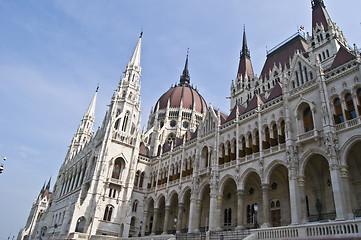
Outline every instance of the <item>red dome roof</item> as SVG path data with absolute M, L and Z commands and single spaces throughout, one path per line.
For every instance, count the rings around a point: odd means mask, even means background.
M 165 109 L 167 106 L 168 100 L 170 100 L 170 107 L 173 108 L 180 108 L 181 101 L 183 101 L 182 108 L 189 109 L 193 110 L 193 106 L 194 106 L 194 110 L 200 113 L 205 113 L 207 109 L 207 107 L 206 103 L 204 99 L 197 91 L 187 84 L 180 84 L 180 85 L 173 87 L 170 89 L 160 97 L 155 106 L 155 112 L 159 106 L 159 109 Z

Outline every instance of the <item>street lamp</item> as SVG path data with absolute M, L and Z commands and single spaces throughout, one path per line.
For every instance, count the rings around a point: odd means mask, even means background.
M 175 216 L 174 219 L 174 224 L 175 234 L 176 232 L 176 225 L 178 218 L 177 220 L 177 216 Z
M 254 206 L 254 228 L 258 228 L 257 217 L 258 207 L 259 207 L 257 203 L 255 203 Z
M 139 232 L 138 237 L 141 237 L 141 231 L 143 223 L 142 220 L 139 225 L 140 227 L 140 228 Z

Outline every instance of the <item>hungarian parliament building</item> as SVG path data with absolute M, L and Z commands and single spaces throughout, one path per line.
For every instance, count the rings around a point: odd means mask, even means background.
M 246 233 L 245 237 L 249 239 L 306 239 L 321 238 L 325 239 L 361 237 L 361 55 L 356 44 L 350 45 L 340 28 L 331 19 L 323 0 L 312 0 L 311 4 L 312 16 L 312 33 L 298 32 L 268 52 L 261 74 L 254 73 L 245 30 L 238 69 L 234 80 L 230 82 L 230 112 L 225 114 L 212 107 L 192 85 L 188 68 L 188 54 L 178 84 L 168 89 L 157 101 L 151 111 L 145 128 L 141 130 L 140 97 L 141 55 L 142 33 L 138 39 L 135 48 L 111 99 L 102 124 L 94 134 L 93 130 L 97 90 L 94 95 L 71 142 L 68 152 L 56 178 L 53 190 L 49 184 L 43 187 L 33 204 L 25 226 L 19 233 L 18 240 L 43 239 L 118 239 L 133 238 L 166 239 L 173 238 L 214 239 L 216 232 L 220 240 L 231 234 Z

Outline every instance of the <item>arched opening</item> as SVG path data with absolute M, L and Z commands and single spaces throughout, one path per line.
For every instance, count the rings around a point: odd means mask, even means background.
M 265 128 L 265 140 L 263 144 L 263 149 L 267 149 L 270 148 L 271 144 L 270 137 L 270 132 L 268 126 Z
M 311 107 L 307 107 L 303 112 L 303 117 L 304 131 L 307 132 L 308 132 L 314 129 L 313 116 L 312 112 L 310 108 Z
M 146 212 L 145 213 L 145 218 L 146 216 L 145 223 L 145 234 L 146 236 L 150 235 L 153 229 L 154 211 L 154 200 L 152 199 L 150 199 L 148 203 Z
M 138 185 L 140 175 L 140 171 L 138 170 L 135 175 L 134 186 L 137 187 Z
M 282 120 L 280 126 L 281 124 L 281 135 L 280 133 L 279 138 L 280 144 L 281 144 L 285 143 L 285 122 L 286 121 Z
M 236 160 L 237 144 L 237 143 L 236 139 L 233 139 L 232 142 L 232 151 L 230 153 L 230 159 L 231 161 Z
M 137 230 L 135 225 L 136 221 L 136 217 L 133 216 L 131 219 L 130 223 L 129 236 L 130 237 L 135 237 L 137 234 Z
M 106 221 L 111 221 L 112 219 L 112 215 L 114 207 L 111 205 L 107 205 L 104 212 L 103 220 Z
M 275 122 L 272 127 L 273 138 L 272 141 L 272 146 L 277 146 L 279 143 L 278 134 L 278 130 L 277 125 Z
M 255 221 L 257 217 L 257 223 L 259 224 L 263 222 L 262 205 L 263 205 L 262 200 L 261 184 L 261 180 L 258 174 L 254 172 L 252 172 L 246 177 L 245 182 L 245 189 L 244 187 L 245 195 L 244 199 L 245 207 L 246 219 L 245 223 L 245 227 L 250 228 L 254 228 L 255 226 Z M 258 206 L 258 211 L 256 216 L 254 206 L 256 202 Z
M 204 187 L 201 193 L 201 212 L 199 222 L 200 220 L 200 226 L 199 230 L 202 232 L 203 232 L 207 231 L 209 227 L 208 222 L 209 224 L 209 219 L 210 201 L 210 189 L 209 185 L 208 185 Z
M 191 191 L 189 188 L 185 193 L 183 197 L 183 213 L 180 219 L 177 220 L 182 222 L 180 224 L 181 232 L 183 233 L 187 233 L 188 231 L 189 220 L 190 210 L 190 205 Z
M 222 142 L 221 149 L 221 156 L 219 158 L 219 165 L 220 165 L 224 164 L 225 160 L 225 147 L 223 143 Z
M 246 140 L 244 135 L 241 139 L 241 149 L 239 151 L 239 156 L 241 157 L 245 157 L 246 155 Z
M 76 232 L 85 233 L 85 228 L 86 218 L 83 216 L 81 217 L 77 220 L 75 231 Z
M 221 211 L 222 215 L 220 219 L 221 219 L 222 223 L 221 225 L 224 231 L 225 230 L 234 230 L 234 229 L 237 225 L 237 220 L 236 222 L 237 214 L 237 186 L 235 182 L 232 178 L 228 178 L 224 184 L 224 186 L 222 196 L 222 206 Z
M 164 222 L 165 214 L 165 198 L 166 197 L 162 196 L 159 201 L 158 204 L 158 216 L 157 221 L 154 225 L 155 229 L 155 233 L 156 235 L 160 235 L 163 231 Z
M 323 156 L 318 154 L 313 154 L 307 161 L 304 172 L 305 178 L 305 193 L 308 200 L 308 206 L 305 207 L 309 210 L 307 218 L 311 222 L 318 221 L 328 219 L 335 219 L 335 209 L 334 200 L 329 169 L 329 165 L 327 160 Z
M 140 176 L 139 185 L 140 188 L 144 187 L 143 186 L 145 173 L 143 171 Z
M 204 146 L 202 150 L 202 154 L 201 154 L 203 162 L 202 166 L 203 168 L 207 168 L 209 165 L 209 161 L 208 157 L 209 159 L 208 147 L 206 146 Z
M 350 194 L 352 206 L 352 210 L 355 216 L 357 217 L 361 217 L 361 141 L 359 141 L 353 145 L 348 152 L 347 155 L 346 159 L 349 173 L 348 176 L 348 180 L 345 184 L 349 184 Z
M 356 118 L 356 114 L 354 104 L 352 99 L 352 95 L 349 93 L 345 95 L 346 109 L 345 114 L 346 112 L 346 119 L 349 120 Z
M 334 120 L 336 124 L 342 123 L 344 122 L 344 118 L 342 109 L 341 102 L 339 98 L 335 98 L 337 99 L 334 99 L 334 109 L 335 113 L 334 116 Z
M 175 216 L 177 219 L 178 222 L 178 215 L 179 211 L 178 207 L 179 207 L 178 199 L 178 195 L 179 194 L 175 193 L 171 196 L 170 203 L 170 208 L 169 221 L 167 227 L 167 232 L 173 234 L 177 233 L 176 232 L 176 223 L 174 222 Z
M 270 184 L 269 189 L 269 201 L 271 205 L 270 208 L 270 224 L 275 227 L 289 225 L 291 222 L 291 217 L 290 200 L 289 189 L 288 170 L 285 166 L 281 165 L 276 165 L 272 170 L 269 181 Z M 275 204 L 272 207 L 272 201 Z
M 112 177 L 114 179 L 118 179 L 118 181 L 121 177 L 121 173 L 123 166 L 124 160 L 122 158 L 119 158 L 115 159 L 113 168 Z
M 248 147 L 246 151 L 246 154 L 249 155 L 253 154 L 253 138 L 251 132 L 248 136 Z

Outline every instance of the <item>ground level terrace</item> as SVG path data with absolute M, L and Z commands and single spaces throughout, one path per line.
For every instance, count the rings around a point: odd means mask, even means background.
M 183 188 L 177 186 L 149 194 L 145 204 L 143 218 L 139 219 L 134 218 L 131 222 L 131 229 L 135 236 L 159 235 L 173 233 L 190 233 L 226 230 L 231 231 L 239 229 L 251 229 L 258 226 L 264 229 L 271 227 L 278 227 L 316 222 L 326 222 L 334 220 L 346 220 L 361 216 L 361 142 L 359 137 L 345 150 L 344 158 L 337 164 L 331 161 L 327 154 L 320 151 L 314 151 L 301 160 L 297 169 L 292 165 L 277 160 L 265 167 L 263 175 L 255 168 L 249 168 L 242 173 L 238 179 L 232 174 L 226 174 L 219 180 L 211 170 L 205 177 L 198 178 L 199 184 L 191 189 L 189 185 Z

